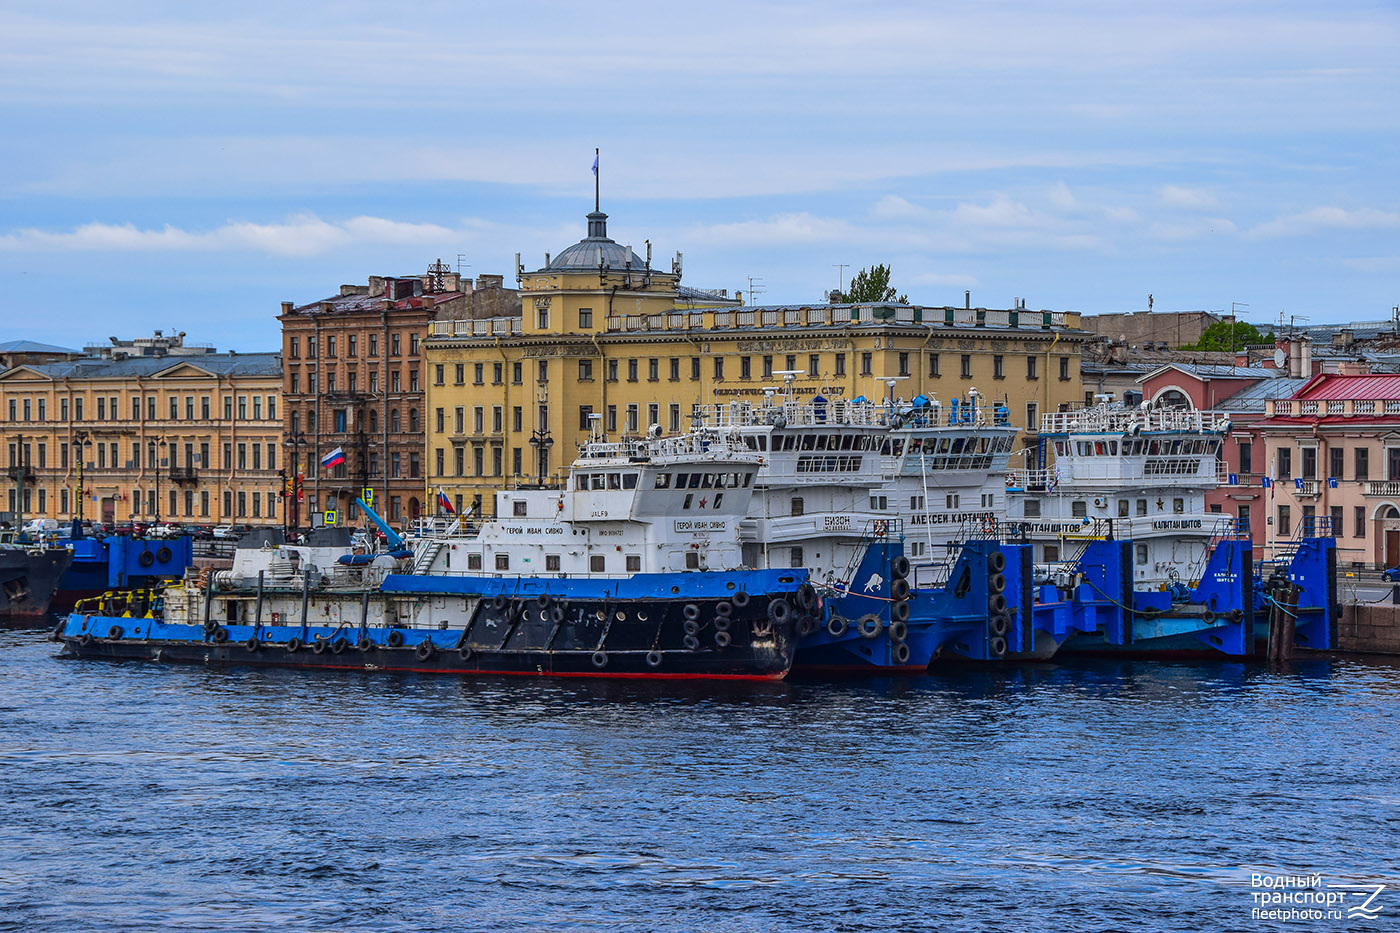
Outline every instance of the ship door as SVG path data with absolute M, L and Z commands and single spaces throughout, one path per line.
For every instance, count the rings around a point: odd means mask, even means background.
M 115 497 L 104 497 L 101 501 L 101 507 L 102 521 L 105 523 L 114 523 L 115 519 Z

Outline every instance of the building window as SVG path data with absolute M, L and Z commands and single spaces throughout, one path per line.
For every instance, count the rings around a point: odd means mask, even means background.
M 724 361 L 723 357 L 717 357 L 713 359 L 714 381 L 724 381 Z
M 1252 472 L 1252 442 L 1240 442 L 1238 446 L 1239 448 L 1239 468 L 1241 472 L 1247 474 Z
M 1289 506 L 1278 506 L 1278 524 L 1277 535 L 1282 536 L 1288 536 L 1291 532 L 1291 510 Z
M 421 474 L 420 454 L 417 452 L 410 452 L 409 457 L 409 474 L 410 478 L 419 478 Z
M 547 307 L 537 307 L 537 325 L 538 329 L 547 329 L 549 326 L 549 311 Z
M 659 381 L 659 359 L 651 358 L 648 362 L 648 381 L 653 382 Z
M 1369 479 L 1369 449 L 1361 446 L 1354 449 L 1354 454 L 1355 480 L 1362 481 Z
M 1069 381 L 1071 377 L 1070 374 L 1070 357 L 1059 357 L 1059 381 Z
M 700 361 L 699 357 L 691 357 L 691 381 L 699 381 L 701 377 L 700 370 Z
M 740 380 L 751 380 L 751 357 L 745 356 L 740 358 Z
M 445 364 L 435 364 L 434 371 L 434 384 L 440 386 L 445 384 Z
M 512 383 L 518 385 L 523 382 L 523 365 L 521 361 L 512 362 Z
M 605 430 L 611 433 L 617 431 L 617 410 L 616 405 L 608 405 L 606 415 L 606 425 Z
M 1291 450 L 1286 448 L 1279 448 L 1277 456 L 1278 474 L 1278 478 L 1283 479 L 1291 478 L 1292 473 L 1291 466 Z
M 846 354 L 842 353 L 837 353 L 834 358 L 834 372 L 837 377 L 844 377 L 846 374 Z
M 393 452 L 390 456 L 390 478 L 399 478 L 401 475 L 401 454 L 397 452 Z
M 502 406 L 493 406 L 492 411 L 492 433 L 499 435 L 503 433 L 504 409 Z
M 520 433 L 523 429 L 523 412 L 521 406 L 514 406 L 512 412 L 512 430 Z
M 504 379 L 503 375 L 504 369 L 504 364 L 500 362 L 495 362 L 493 365 L 493 384 L 498 385 L 503 384 Z
M 358 336 L 353 334 L 347 336 L 347 353 L 348 357 L 354 358 L 358 356 Z
M 869 352 L 861 352 L 861 370 L 860 374 L 864 376 L 868 376 L 873 374 L 873 355 Z
M 289 358 L 296 359 L 300 359 L 300 338 L 295 336 L 289 337 Z
M 1238 524 L 1239 530 L 1246 533 L 1250 531 L 1251 506 L 1242 504 L 1238 508 Z
M 910 376 L 909 363 L 909 354 L 906 352 L 900 352 L 898 355 L 898 375 L 905 376 Z
M 376 334 L 369 334 L 369 357 L 377 357 L 379 352 L 378 335 Z
M 966 379 L 972 377 L 971 356 L 968 354 L 962 354 L 961 358 L 960 377 Z
M 627 382 L 638 382 L 638 363 L 636 359 L 628 359 L 627 364 Z
M 1027 380 L 1038 380 L 1038 359 L 1034 356 L 1028 356 L 1026 361 L 1027 365 Z
M 1366 523 L 1364 506 L 1354 506 L 1354 521 L 1353 536 L 1357 538 L 1363 538 L 1366 536 L 1365 525 Z M 1340 529 L 1336 529 L 1333 531 L 1340 531 Z
M 638 433 L 638 405 L 634 402 L 627 405 L 626 414 L 626 432 L 634 434 Z
M 580 359 L 578 362 L 578 381 L 593 381 L 593 361 L 590 359 Z
M 993 356 L 993 379 L 1005 379 L 1004 368 L 1004 357 L 998 354 Z
M 808 365 L 808 376 L 811 378 L 817 378 L 820 374 L 820 358 L 819 354 L 809 354 Z
M 1317 452 L 1316 448 L 1310 447 L 1304 447 L 1300 449 L 1301 473 L 1302 479 L 1316 479 L 1317 456 Z
M 401 335 L 396 333 L 391 335 L 390 342 L 390 356 L 397 357 L 401 355 Z
M 473 365 L 473 383 L 476 385 L 480 385 L 484 384 L 484 363 L 477 363 Z
M 591 329 L 593 325 L 593 313 L 591 309 L 581 307 L 578 311 L 578 324 L 580 329 Z
M 1031 402 L 1026 404 L 1026 431 L 1033 433 L 1038 432 L 1038 407 L 1037 403 Z
M 680 410 L 681 406 L 677 403 L 672 403 L 669 408 L 669 423 L 670 421 L 669 430 L 673 433 L 678 433 L 680 430 Z
M 454 383 L 456 385 L 463 385 L 465 382 L 465 364 L 461 363 L 457 363 L 454 367 L 455 378 Z
M 337 358 L 337 337 L 333 335 L 328 335 L 326 341 L 327 357 L 332 358 Z
M 410 355 L 415 356 L 419 355 L 419 343 L 420 339 L 418 334 L 415 333 L 410 335 Z
M 673 382 L 680 380 L 680 359 L 674 357 L 669 359 L 669 380 Z

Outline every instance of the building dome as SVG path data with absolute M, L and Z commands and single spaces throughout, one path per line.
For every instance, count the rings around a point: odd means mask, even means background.
M 588 236 L 554 256 L 542 272 L 572 272 L 597 271 L 601 265 L 613 270 L 625 269 L 630 259 L 633 269 L 645 268 L 645 258 L 631 254 L 629 248 L 617 243 L 606 235 L 606 214 L 599 211 L 588 213 Z

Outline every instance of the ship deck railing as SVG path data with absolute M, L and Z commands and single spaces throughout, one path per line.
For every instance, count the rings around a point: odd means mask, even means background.
M 1164 408 L 1143 409 L 1103 405 L 1092 408 L 1042 414 L 1040 434 L 1149 433 L 1161 432 L 1202 433 L 1220 433 L 1229 425 L 1229 413 L 1220 411 Z

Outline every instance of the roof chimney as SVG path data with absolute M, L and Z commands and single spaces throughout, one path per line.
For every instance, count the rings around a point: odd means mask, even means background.
M 965 290 L 965 303 L 964 308 L 971 310 L 970 297 L 970 290 Z
M 294 303 L 290 301 L 283 301 L 281 304 L 281 313 L 284 315 L 293 313 L 294 308 Z

